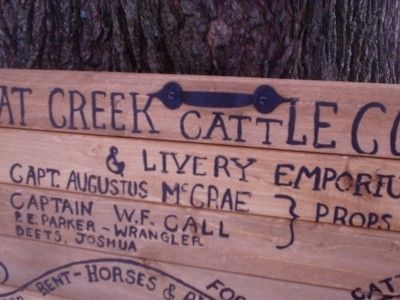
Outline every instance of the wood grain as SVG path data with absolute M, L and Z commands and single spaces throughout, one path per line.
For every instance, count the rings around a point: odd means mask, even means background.
M 0 118 L 1 126 L 9 126 L 30 128 L 42 130 L 57 130 L 83 133 L 194 142 L 306 151 L 355 155 L 359 154 L 398 158 L 397 125 L 399 85 L 265 79 L 206 76 L 192 76 L 88 72 L 16 70 L 2 69 L 0 73 L 0 85 L 6 87 L 1 90 L 3 109 Z M 260 114 L 251 106 L 240 108 L 201 108 L 182 105 L 178 110 L 169 110 L 158 100 L 154 100 L 150 106 L 148 112 L 154 124 L 154 130 L 160 130 L 158 134 L 150 133 L 149 123 L 144 114 L 138 114 L 138 132 L 133 132 L 134 117 L 130 93 L 137 93 L 137 108 L 142 110 L 147 102 L 149 93 L 155 93 L 167 83 L 172 81 L 178 82 L 185 91 L 227 92 L 252 94 L 258 86 L 267 84 L 275 88 L 277 92 L 286 98 L 296 98 L 296 118 L 293 140 L 301 141 L 304 134 L 307 143 L 288 143 L 289 113 L 289 104 L 283 104 L 270 114 Z M 361 151 L 356 150 L 352 143 L 352 127 L 357 114 L 367 103 L 379 103 L 380 107 L 373 107 L 367 110 L 355 134 Z M 192 138 L 201 130 L 199 138 L 193 139 L 185 138 L 180 129 L 180 122 L 184 114 L 195 109 L 199 115 L 191 113 L 187 116 L 184 127 L 188 135 Z M 76 111 L 72 125 L 69 104 L 73 102 L 76 109 L 83 103 L 80 94 L 85 98 L 82 110 L 86 124 L 82 120 L 81 111 Z M 54 117 L 57 127 L 51 125 L 49 112 L 49 95 L 56 90 L 53 102 Z M 21 91 L 17 88 L 30 88 L 32 93 L 25 92 L 24 122 L 22 122 L 20 97 Z M 281 120 L 282 126 L 275 122 L 270 124 L 270 138 L 266 139 L 266 121 L 257 118 Z M 224 120 L 216 120 L 219 127 L 211 132 L 210 137 L 205 139 L 216 114 Z M 242 122 L 242 138 L 238 133 L 238 116 L 251 117 Z M 93 121 L 93 106 L 105 111 L 96 111 L 96 125 Z M 96 104 L 92 105 L 93 91 L 97 91 Z M 336 144 L 334 148 L 319 145 L 329 145 L 333 140 Z M 391 132 L 393 134 L 394 152 L 391 148 Z M 374 140 L 379 148 L 373 153 Z M 13 111 L 13 123 L 9 115 L 9 110 Z M 67 123 L 61 127 L 63 116 Z M 226 127 L 226 137 L 223 133 L 222 126 Z M 319 122 L 326 122 L 331 125 L 321 124 L 316 127 Z M 337 114 L 332 106 L 337 104 Z M 316 116 L 318 108 L 320 112 L 318 119 Z M 70 100 L 69 95 L 74 95 L 74 99 Z M 326 103 L 316 105 L 316 101 Z M 62 89 L 64 97 L 59 93 Z
M 104 273 L 118 263 L 119 272 L 131 264 L 142 270 L 148 284 L 126 287 L 126 280 L 116 288 L 116 279 L 89 284 L 82 279 L 51 292 L 48 296 L 78 299 L 97 298 L 172 299 L 165 287 L 179 287 L 175 299 L 186 299 L 190 292 L 212 299 L 226 299 L 220 295 L 203 293 L 209 283 L 218 279 L 230 284 L 246 299 L 296 299 L 300 296 L 309 299 L 357 299 L 350 291 L 359 292 L 359 299 L 398 294 L 398 284 L 391 286 L 399 271 L 400 209 L 397 204 L 400 194 L 398 127 L 400 123 L 398 104 L 399 85 L 387 85 L 194 76 L 46 71 L 0 70 L 0 283 L 4 265 L 14 274 L 0 289 L 2 293 L 58 266 L 75 269 L 104 266 Z M 233 93 L 251 95 L 260 85 L 271 85 L 288 103 L 281 104 L 270 114 L 259 113 L 253 106 L 230 108 L 203 108 L 184 104 L 177 109 L 169 109 L 156 97 L 150 102 L 150 95 L 172 81 L 179 83 L 186 95 L 201 95 L 201 101 L 219 101 L 218 97 L 232 97 Z M 27 298 L 39 298 L 36 292 L 52 288 L 44 282 L 22 293 Z M 150 276 L 159 277 L 156 288 Z M 370 295 L 375 288 L 379 295 Z
M 13 296 L 2 298 L 0 299 L 13 300 L 41 300 L 44 298 L 43 297 L 40 293 L 32 291 L 26 290 L 19 292 L 16 295 L 18 296 Z M 9 286 L 2 284 L 0 284 L 0 295 L 12 292 L 18 287 Z M 71 299 L 73 298 L 56 296 L 51 295 L 47 295 L 45 299 L 54 300 L 62 300 Z
M 0 214 L 0 227 L 3 235 L 16 236 L 62 245 L 102 251 L 112 254 L 121 254 L 137 257 L 222 271 L 350 290 L 398 273 L 400 259 L 397 254 L 400 238 L 398 233 L 353 228 L 299 221 L 294 223 L 295 241 L 289 248 L 280 249 L 276 246 L 286 244 L 290 237 L 290 222 L 286 219 L 217 212 L 100 198 L 93 196 L 50 191 L 13 186 L 1 185 L 0 192 L 1 205 Z M 91 213 L 72 214 L 69 209 L 62 211 L 60 207 L 68 207 L 63 199 L 63 205 L 59 204 L 58 212 L 54 200 L 42 209 L 40 203 L 36 208 L 32 195 L 39 202 L 40 197 L 66 199 L 71 207 L 75 207 L 75 203 L 92 203 Z M 126 226 L 137 233 L 116 238 L 116 227 L 123 230 Z M 24 208 L 16 209 L 10 205 L 11 197 L 17 191 L 18 203 L 24 204 Z M 134 242 L 136 248 L 120 247 L 117 240 Z M 119 218 L 125 208 L 128 214 L 134 210 L 131 220 Z M 81 228 L 77 225 L 64 225 L 69 222 L 76 224 L 83 219 Z M 147 218 L 142 222 L 142 211 L 146 211 Z M 158 238 L 154 234 L 139 232 L 150 231 L 158 233 Z M 193 225 L 184 227 L 190 218 Z M 219 234 L 222 223 L 225 235 Z M 161 238 L 164 231 L 170 239 Z M 66 221 L 61 225 L 60 218 L 73 221 Z M 104 242 L 108 238 L 117 242 Z M 205 222 L 206 230 L 200 230 Z M 190 243 L 194 239 L 199 242 Z
M 376 159 L 345 156 L 333 156 L 279 151 L 238 149 L 219 146 L 201 145 L 190 147 L 186 144 L 157 141 L 131 140 L 126 139 L 4 129 L 0 129 L 0 137 L 2 144 L 0 151 L 0 182 L 13 183 L 46 188 L 136 200 L 193 207 L 278 217 L 291 219 L 293 215 L 289 211 L 291 204 L 289 200 L 276 197 L 283 194 L 292 197 L 297 203 L 294 213 L 304 220 L 367 228 L 398 231 L 400 227 L 400 209 L 397 204 L 400 185 L 398 171 L 400 163 L 396 160 Z M 117 147 L 118 151 L 117 159 L 125 163 L 123 176 L 114 174 L 107 169 L 106 160 L 110 153 L 111 147 Z M 300 172 L 303 166 L 310 173 L 318 168 L 320 174 L 308 177 L 306 172 Z M 118 190 L 111 187 L 106 189 L 106 180 L 114 180 Z M 122 181 L 131 182 L 131 195 L 127 192 Z M 254 160 L 244 171 L 233 161 L 239 158 L 238 162 L 243 166 Z M 162 188 L 164 183 L 172 190 L 179 183 L 179 189 L 174 192 Z M 335 179 L 323 181 L 333 175 L 332 171 L 337 173 Z M 146 151 L 146 163 L 142 152 Z M 288 165 L 293 167 L 284 166 L 278 169 L 278 165 Z M 215 167 L 226 165 L 226 169 Z M 348 178 L 349 173 L 354 180 Z M 178 192 L 180 201 L 177 203 Z
M 118 299 L 140 299 L 157 300 L 162 299 L 163 288 L 173 283 L 176 287 L 174 299 L 183 299 L 185 295 L 181 295 L 189 290 L 170 278 L 160 273 L 162 272 L 178 279 L 210 296 L 203 299 L 220 299 L 221 290 L 225 288 L 233 290 L 238 299 L 256 300 L 271 299 L 297 299 L 299 295 L 312 299 L 351 299 L 349 291 L 321 287 L 294 283 L 215 271 L 179 265 L 168 264 L 151 260 L 133 259 L 123 256 L 73 248 L 69 248 L 32 241 L 0 236 L 1 246 L 0 251 L 1 259 L 8 267 L 11 274 L 9 284 L 20 285 L 39 277 L 43 273 L 49 270 L 56 269 L 74 262 L 91 261 L 91 263 L 79 263 L 71 267 L 63 268 L 37 280 L 20 294 L 26 299 L 42 299 L 36 287 L 36 282 L 43 282 L 46 278 L 57 275 L 62 271 L 80 271 L 82 275 L 80 280 L 71 277 L 71 284 L 67 284 L 46 295 L 45 299 L 87 299 L 95 297 L 100 300 L 113 298 Z M 155 291 L 146 291 L 142 286 L 123 284 L 119 282 L 112 282 L 104 280 L 97 283 L 89 283 L 89 277 L 85 271 L 85 265 L 97 265 L 100 269 L 103 265 L 109 269 L 117 267 L 123 270 L 130 269 L 144 273 L 146 277 L 153 276 L 157 278 Z M 218 284 L 218 289 L 206 287 L 216 281 L 217 279 L 224 285 Z M 11 287 L 0 285 L 0 294 L 10 291 Z M 228 297 L 232 293 L 226 289 L 223 296 Z M 98 260 L 110 259 L 110 262 L 102 262 Z M 132 264 L 121 263 L 122 259 Z M 18 254 L 14 249 L 21 249 Z M 42 255 L 43 251 L 47 255 Z

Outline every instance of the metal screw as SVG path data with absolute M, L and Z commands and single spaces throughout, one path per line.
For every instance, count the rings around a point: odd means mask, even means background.
M 260 96 L 258 99 L 260 104 L 262 105 L 266 105 L 267 103 L 267 97 L 265 96 Z
M 176 93 L 172 91 L 170 93 L 169 91 L 168 97 L 170 100 L 174 100 L 176 97 Z

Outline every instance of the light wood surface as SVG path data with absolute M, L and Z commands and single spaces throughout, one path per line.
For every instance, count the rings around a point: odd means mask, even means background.
M 14 295 L 3 298 L 4 297 L 0 298 L 0 299 L 13 300 L 42 300 L 44 296 L 37 292 L 26 290 L 25 290 L 14 294 Z M 13 293 L 17 287 L 9 286 L 2 284 L 0 284 L 0 295 L 6 294 L 9 293 Z M 45 299 L 56 300 L 62 300 L 71 299 L 73 298 L 56 296 L 51 295 L 47 295 Z
M 291 219 L 290 208 L 292 202 L 275 196 L 283 194 L 292 197 L 296 203 L 295 213 L 303 220 L 375 229 L 399 231 L 400 227 L 400 210 L 397 197 L 392 197 L 388 190 L 393 194 L 400 193 L 400 180 L 397 174 L 400 164 L 397 160 L 376 159 L 344 156 L 333 156 L 279 151 L 238 149 L 219 146 L 197 145 L 190 147 L 186 144 L 155 141 L 133 140 L 126 139 L 4 129 L 0 129 L 0 138 L 3 144 L 0 150 L 0 182 L 25 184 L 32 186 L 122 198 L 132 201 L 139 200 L 163 204 L 163 196 L 166 204 L 177 204 L 177 196 L 179 192 L 179 205 L 198 208 L 206 208 L 250 214 L 272 216 Z M 123 176 L 114 174 L 107 169 L 106 160 L 113 146 L 118 147 L 117 159 L 125 163 Z M 181 190 L 169 195 L 167 188 L 163 194 L 163 182 L 172 190 L 178 183 Z M 123 190 L 123 180 L 132 182 L 132 195 Z M 310 173 L 319 167 L 320 173 L 308 179 L 306 172 L 300 172 L 303 166 Z M 118 191 L 111 187 L 105 191 L 106 180 L 115 180 Z M 244 171 L 233 162 L 234 158 L 239 158 L 238 162 L 243 166 L 254 160 Z M 90 180 L 92 188 L 85 187 L 85 175 Z M 390 187 L 387 176 L 380 181 L 378 174 L 392 177 Z M 96 180 L 100 180 L 102 190 L 108 193 L 101 194 Z M 226 169 L 220 168 L 215 173 L 216 165 L 222 166 L 226 163 Z M 147 164 L 144 161 L 143 151 L 146 151 Z M 145 164 L 149 169 L 155 166 L 155 170 L 145 170 Z M 57 170 L 53 177 L 51 169 Z M 179 171 L 176 161 L 182 167 Z M 352 182 L 346 174 L 352 176 Z M 361 183 L 369 181 L 367 186 Z M 284 166 L 291 163 L 292 167 Z M 166 162 L 164 168 L 163 157 Z
M 388 299 L 400 294 L 399 266 L 400 196 L 400 134 L 399 85 L 330 82 L 201 76 L 0 69 L 0 300 L 53 299 L 111 299 L 214 300 L 285 299 Z M 166 107 L 161 99 L 175 99 L 177 95 L 186 102 L 174 110 Z M 280 104 L 269 113 L 259 112 L 253 104 L 264 102 Z M 242 107 L 215 107 L 223 101 L 250 104 Z M 254 92 L 261 87 L 269 92 L 267 99 Z M 168 82 L 174 82 L 175 90 L 166 89 Z M 209 285 L 218 281 L 218 291 Z M 90 269 L 103 271 L 95 276 Z
M 111 254 L 59 246 L 7 237 L 0 236 L 1 246 L 0 250 L 1 260 L 9 267 L 10 277 L 9 283 L 18 286 L 30 281 L 35 281 L 20 294 L 26 299 L 41 299 L 35 283 L 42 282 L 47 278 L 56 276 L 63 272 L 70 272 L 70 284 L 65 284 L 46 295 L 44 299 L 89 299 L 94 297 L 99 300 L 112 298 L 117 299 L 143 299 L 156 300 L 163 299 L 163 289 L 168 288 L 171 283 L 176 287 L 174 291 L 175 299 L 183 299 L 186 293 L 200 291 L 209 296 L 202 299 L 221 299 L 220 293 L 224 288 L 223 297 L 229 297 L 234 292 L 235 296 L 244 299 L 296 299 L 300 295 L 312 299 L 349 299 L 350 292 L 348 291 L 301 284 L 208 270 L 204 269 L 140 259 Z M 119 282 L 119 278 L 114 282 L 107 280 L 95 283 L 90 281 L 86 265 L 91 265 L 93 272 L 93 264 L 99 269 L 103 267 L 109 270 L 115 268 L 121 269 L 124 277 L 128 269 L 144 274 L 144 282 L 151 276 L 155 276 L 156 288 L 152 291 L 135 284 L 124 284 Z M 0 285 L 0 294 L 11 291 L 11 287 Z M 81 272 L 81 279 L 72 276 L 73 272 Z M 21 249 L 18 253 L 13 249 Z M 47 276 L 39 276 L 46 272 Z M 108 271 L 103 271 L 105 277 Z M 53 272 L 47 272 L 47 271 L 57 269 Z
M 286 80 L 208 76 L 192 76 L 93 72 L 14 70 L 0 69 L 1 85 L 5 87 L 13 118 L 14 124 L 10 124 L 10 116 L 5 105 L 0 121 L 1 126 L 27 127 L 42 130 L 58 130 L 84 133 L 181 141 L 245 146 L 356 155 L 363 154 L 356 151 L 352 144 L 352 127 L 357 114 L 367 103 L 378 103 L 382 107 L 369 108 L 362 118 L 357 133 L 357 141 L 362 151 L 368 153 L 372 151 L 375 139 L 379 145 L 375 156 L 399 158 L 391 152 L 390 138 L 393 127 L 397 129 L 396 117 L 399 111 L 398 106 L 400 85 L 294 80 Z M 258 113 L 253 106 L 237 108 L 202 108 L 183 105 L 177 110 L 169 110 L 157 99 L 153 100 L 147 112 L 153 121 L 155 130 L 159 130 L 160 134 L 151 134 L 148 122 L 142 113 L 137 119 L 140 133 L 132 133 L 134 117 L 130 93 L 136 93 L 137 109 L 144 109 L 148 99 L 148 94 L 157 92 L 168 82 L 178 82 L 185 91 L 242 93 L 251 94 L 261 85 L 271 85 L 283 98 L 297 98 L 294 140 L 301 141 L 303 134 L 307 140 L 305 145 L 288 145 L 289 104 L 283 104 L 269 114 Z M 75 116 L 74 126 L 65 126 L 59 129 L 51 125 L 49 113 L 49 95 L 58 88 L 63 90 L 64 96 L 56 92 L 52 105 L 54 121 L 60 126 L 63 116 L 70 125 L 70 91 L 74 96 L 74 107 L 78 109 L 85 100 L 82 112 L 86 122 L 86 127 L 78 110 Z M 209 139 L 204 139 L 215 117 L 215 113 L 222 113 L 221 117 L 228 135 L 224 136 L 221 128 L 214 130 Z M 186 139 L 182 134 L 180 124 L 184 114 L 192 110 L 198 111 L 200 115 L 190 114 L 184 122 L 188 136 L 195 137 L 200 127 L 202 133 L 197 140 Z M 279 119 L 283 124 L 270 124 L 270 139 L 271 145 L 265 144 L 266 128 L 265 121 L 257 122 L 257 118 Z M 97 128 L 105 124 L 105 129 L 94 128 L 92 99 L 93 91 L 101 92 L 95 95 L 96 107 L 105 110 L 96 113 Z M 122 111 L 115 114 L 115 129 L 125 125 L 125 130 L 112 129 L 112 93 L 121 93 L 114 97 L 114 108 Z M 316 102 L 328 102 L 337 104 L 337 114 L 332 106 L 320 107 L 320 117 L 316 119 Z M 251 120 L 242 121 L 242 139 L 238 135 L 238 120 L 229 116 L 249 116 Z M 315 140 L 315 125 L 317 121 L 330 123 L 330 127 L 321 126 L 318 130 L 319 138 Z M 21 126 L 21 93 L 25 96 L 24 105 L 24 121 L 25 125 Z M 329 144 L 334 140 L 337 145 L 333 148 L 316 147 L 314 143 Z M 14 88 L 30 88 L 33 93 L 25 92 Z M 395 131 L 394 144 L 400 145 Z M 84 96 L 82 100 L 76 92 Z
M 287 244 L 290 237 L 290 222 L 286 219 L 216 212 L 99 198 L 91 196 L 47 191 L 22 187 L 1 185 L 1 196 L 0 225 L 3 234 L 28 238 L 63 245 L 103 251 L 112 254 L 117 253 L 137 257 L 217 270 L 350 290 L 397 273 L 400 258 L 397 254 L 400 238 L 397 233 L 353 228 L 300 221 L 294 223 L 295 239 L 290 247 L 278 250 L 277 246 Z M 71 215 L 69 210 L 63 213 L 55 213 L 56 207 L 53 201 L 41 211 L 41 206 L 38 211 L 34 205 L 26 205 L 33 194 L 36 200 L 41 194 L 48 198 L 55 197 L 68 200 L 72 207 L 77 203 L 92 201 L 91 215 Z M 136 228 L 138 233 L 125 237 L 115 237 L 115 225 L 119 229 Z M 84 220 L 81 228 L 77 229 L 67 225 L 59 226 L 61 216 L 70 221 Z M 124 247 L 121 251 L 117 240 L 134 241 L 135 248 Z M 10 204 L 11 197 L 15 192 L 19 193 L 13 203 L 26 204 L 20 209 L 14 209 Z M 119 221 L 119 217 L 125 209 L 129 215 L 134 210 L 131 221 Z M 103 241 L 107 238 L 116 240 L 115 245 Z M 230 235 L 220 235 L 220 225 L 223 224 L 223 233 Z M 168 235 L 169 240 L 162 238 L 163 232 Z M 142 218 L 142 211 L 146 211 L 147 218 Z M 200 230 L 206 221 L 206 231 Z M 155 232 L 151 240 L 149 230 Z M 139 233 L 142 229 L 146 231 L 146 235 Z M 55 216 L 55 221 L 50 220 L 51 216 Z M 64 201 L 61 207 L 67 207 Z M 172 235 L 175 241 L 172 245 Z M 192 243 L 193 239 L 200 241 Z

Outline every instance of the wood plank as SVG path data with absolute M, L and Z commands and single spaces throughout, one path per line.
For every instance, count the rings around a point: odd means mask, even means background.
M 398 98 L 400 94 L 400 85 L 273 79 L 143 74 L 92 72 L 15 70 L 4 69 L 0 71 L 0 96 L 2 108 L 0 118 L 1 126 L 17 127 L 96 134 L 221 144 L 354 155 L 367 155 L 398 158 L 400 149 L 398 128 L 399 122 Z M 155 98 L 150 102 L 148 94 L 153 94 L 162 89 L 167 82 L 177 82 L 183 90 L 182 97 L 211 104 L 232 99 L 231 93 L 253 95 L 259 86 L 270 85 L 285 99 L 295 99 L 292 104 L 284 103 L 268 114 L 259 113 L 252 105 L 238 108 L 202 108 L 183 104 L 177 109 L 167 109 L 160 100 Z M 144 109 L 148 115 L 138 112 Z
M 399 161 L 395 160 L 363 158 L 298 153 L 281 151 L 240 149 L 220 146 L 200 145 L 190 148 L 187 144 L 156 141 L 149 141 L 41 132 L 6 129 L 0 129 L 0 182 L 25 184 L 32 186 L 92 194 L 158 203 L 175 204 L 191 207 L 279 217 L 292 219 L 296 215 L 305 220 L 376 229 L 399 231 L 400 227 L 400 209 L 397 202 L 400 196 Z M 106 162 L 113 148 L 119 150 L 114 159 L 124 164 L 123 176 L 111 172 Z M 295 203 L 294 212 L 289 211 Z
M 113 199 L 108 199 L 85 195 L 51 191 L 1 184 L 0 189 L 0 226 L 2 234 L 27 238 L 53 243 L 155 260 L 223 271 L 350 290 L 397 273 L 400 262 L 399 252 L 400 237 L 398 233 L 361 229 L 299 221 L 294 222 L 295 239 L 292 246 L 282 249 L 276 246 L 288 244 L 290 237 L 290 220 L 232 213 L 190 209 Z M 14 202 L 20 209 L 11 207 L 12 194 Z M 41 206 L 40 198 L 44 204 L 49 198 L 49 204 Z M 117 235 L 117 229 L 127 233 Z M 132 219 L 126 219 L 132 212 Z
M 300 296 L 309 299 L 349 299 L 350 292 L 348 291 L 295 283 L 213 271 L 204 269 L 163 263 L 150 260 L 135 259 L 98 252 L 52 245 L 2 236 L 0 236 L 1 245 L 0 252 L 1 261 L 9 268 L 10 276 L 9 282 L 15 285 L 20 286 L 28 282 L 33 281 L 20 295 L 26 299 L 43 299 L 40 292 L 47 292 L 43 286 L 46 280 L 53 278 L 64 278 L 64 284 L 45 295 L 46 299 L 60 299 L 60 297 L 71 299 L 142 299 L 151 300 L 168 299 L 162 292 L 172 284 L 175 286 L 173 299 L 200 299 L 198 291 L 202 292 L 205 299 L 228 299 L 234 294 L 234 299 L 240 300 L 287 299 L 296 299 Z M 148 286 L 154 290 L 135 284 L 121 283 L 118 275 L 115 282 L 107 275 L 114 272 L 117 276 L 119 269 L 125 280 L 128 270 L 135 272 L 135 277 L 139 278 L 139 273 L 143 274 L 142 284 L 147 285 L 151 277 L 154 284 Z M 10 287 L 0 285 L 0 299 L 4 300 L 1 294 L 10 291 Z M 65 280 L 68 275 L 69 285 Z M 17 253 L 14 249 L 21 249 Z M 96 270 L 98 273 L 89 273 Z M 60 276 L 64 271 L 66 275 Z M 73 275 L 80 272 L 79 276 Z
M 9 292 L 13 293 L 17 287 L 9 286 L 2 284 L 0 284 L 0 298 L 2 300 L 41 300 L 43 299 L 43 295 L 37 292 L 35 292 L 27 290 L 21 291 L 11 296 L 3 297 L 1 295 L 11 293 Z M 60 300 L 73 299 L 71 298 L 57 296 L 49 295 L 45 298 L 51 300 Z

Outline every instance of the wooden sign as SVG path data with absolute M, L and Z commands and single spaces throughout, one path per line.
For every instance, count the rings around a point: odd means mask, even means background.
M 194 76 L 47 71 L 0 70 L 0 299 L 110 299 L 138 299 L 189 300 L 298 299 L 391 299 L 400 293 L 399 267 L 400 219 L 399 135 L 400 111 L 396 102 L 400 92 L 399 85 L 387 85 Z

